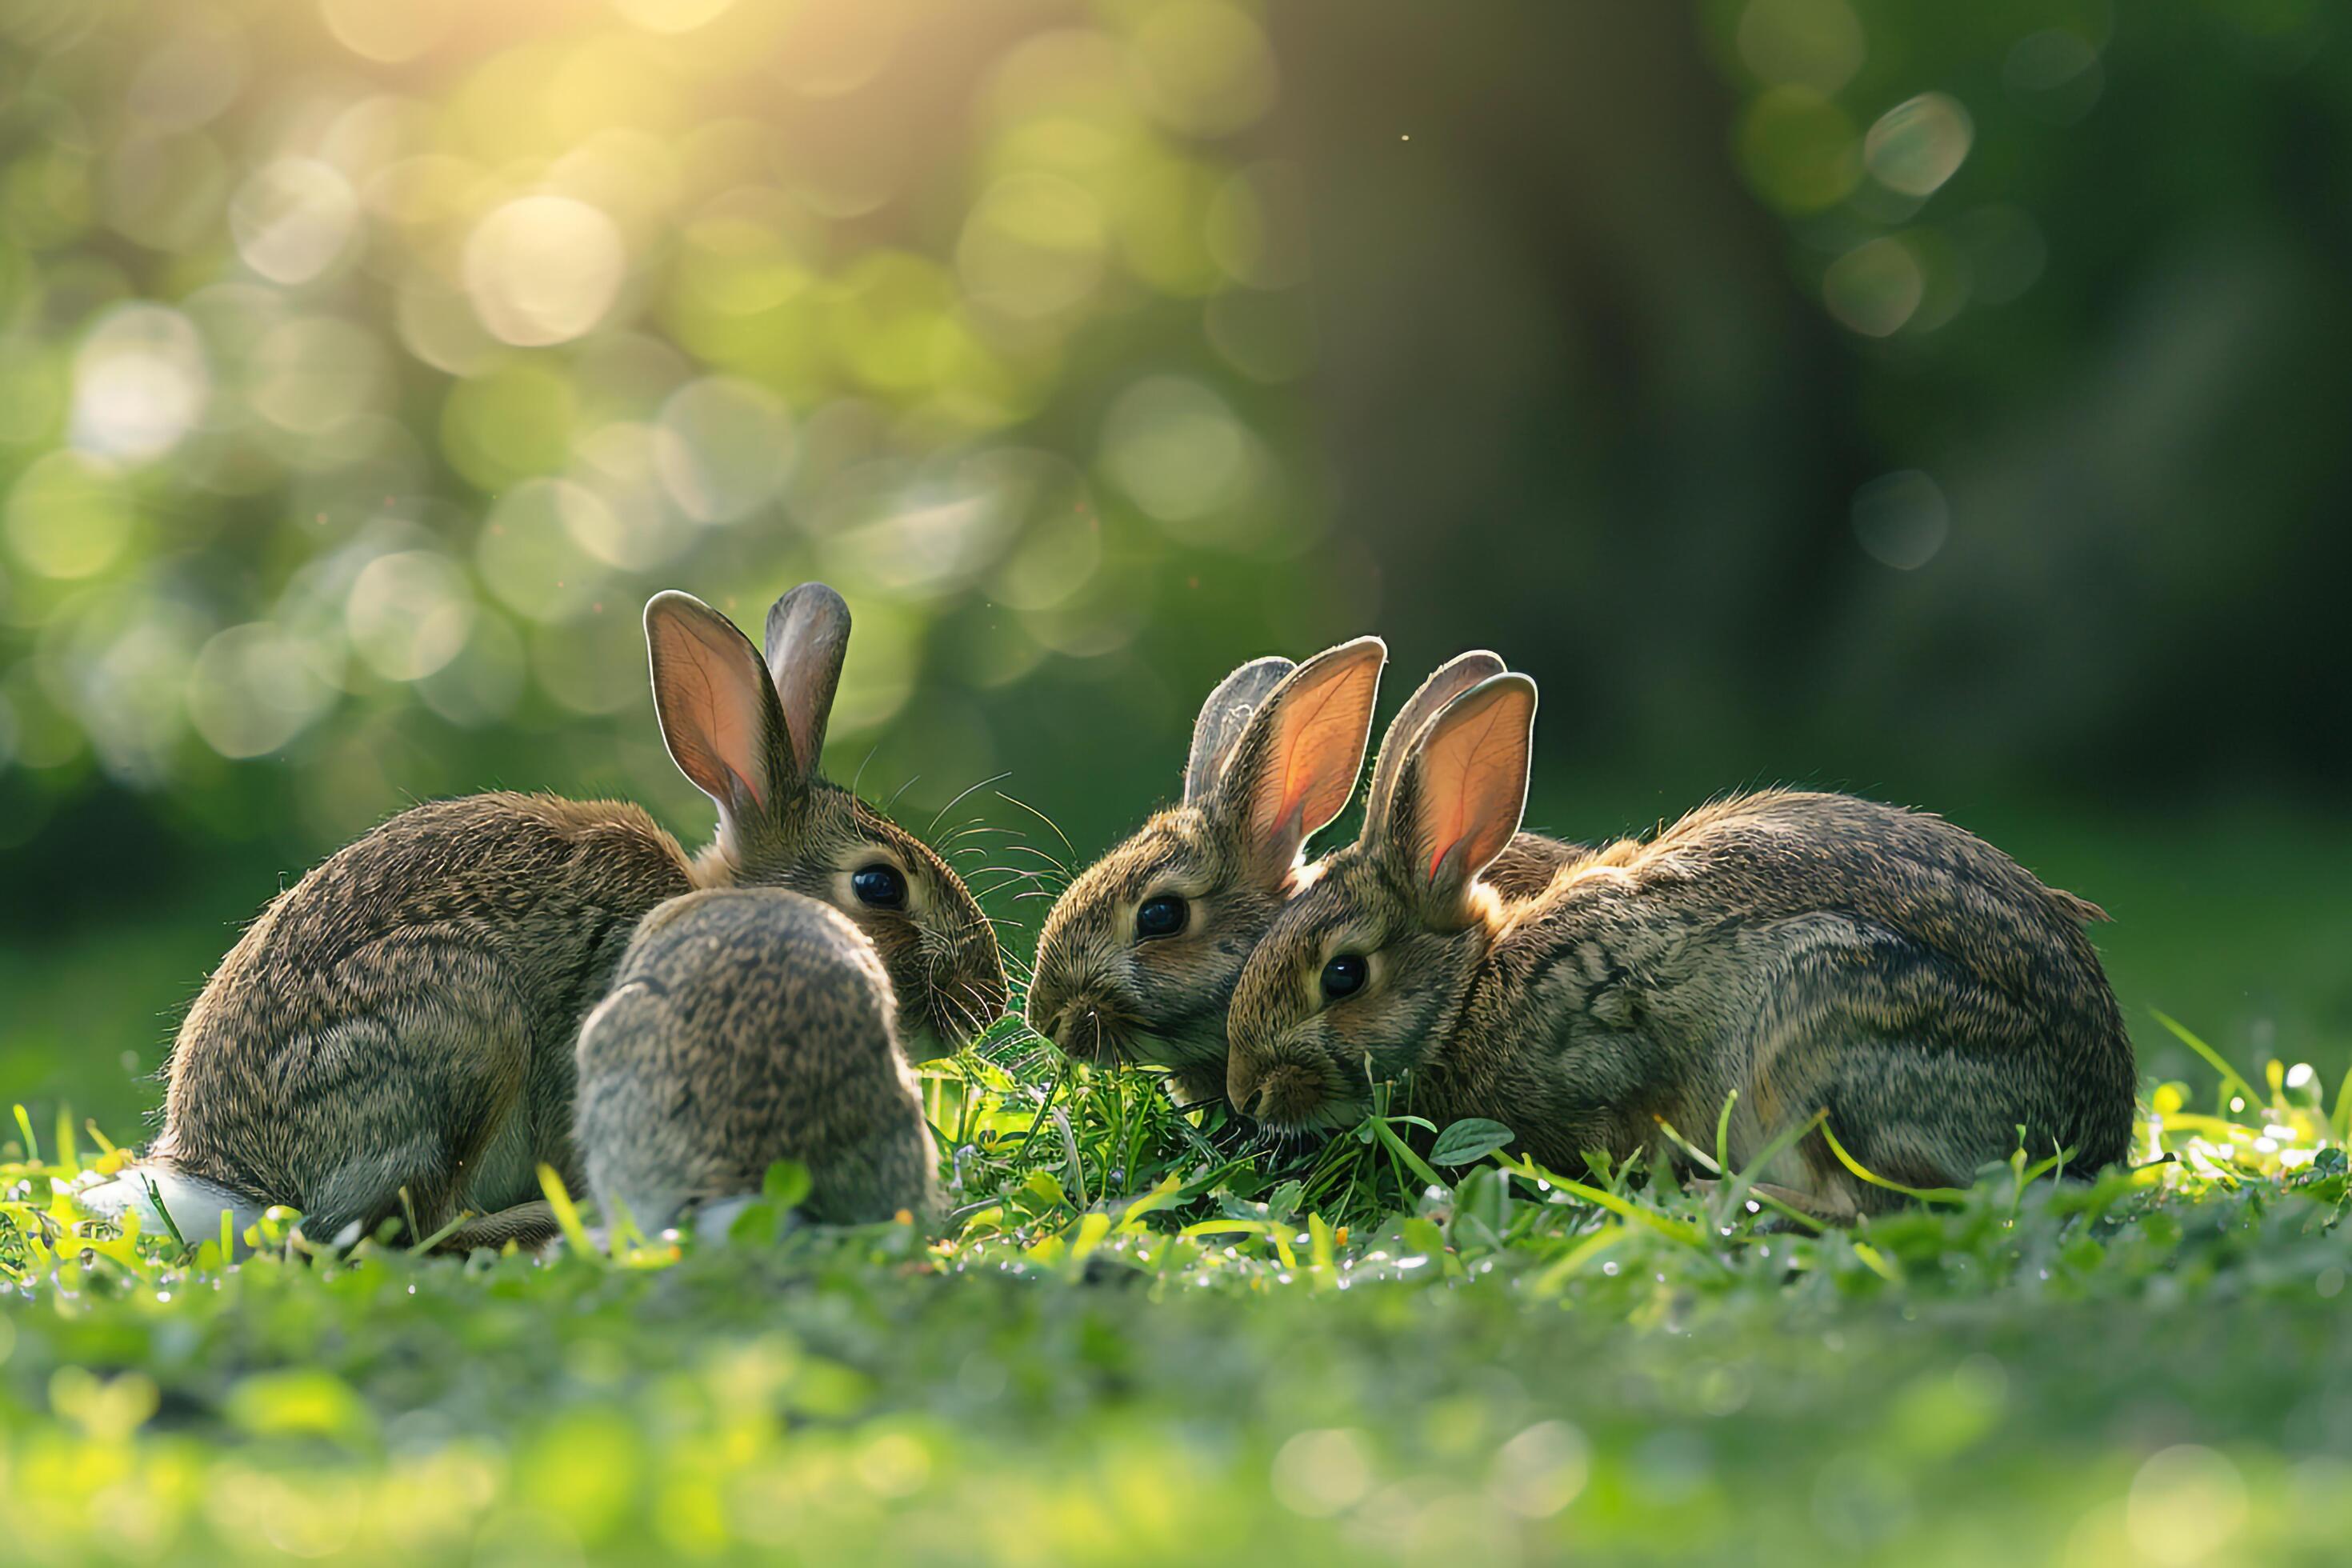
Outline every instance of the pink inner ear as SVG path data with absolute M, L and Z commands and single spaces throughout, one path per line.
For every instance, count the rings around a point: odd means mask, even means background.
M 1324 760 L 1318 742 L 1318 724 L 1329 707 L 1339 697 L 1345 681 L 1336 679 L 1316 696 L 1296 722 L 1286 726 L 1286 752 L 1283 758 L 1284 792 L 1281 810 L 1275 821 L 1283 825 L 1304 817 L 1307 796 L 1326 771 L 1312 765 Z
M 1258 826 L 1269 836 L 1312 833 L 1343 811 L 1360 767 L 1379 668 L 1378 659 L 1360 658 L 1318 676 L 1312 687 L 1286 698 L 1275 717 L 1275 757 L 1261 790 L 1273 784 L 1275 809 L 1258 813 Z
M 1507 742 L 1519 721 L 1499 701 L 1470 721 L 1433 738 L 1423 755 L 1429 786 L 1424 792 L 1426 805 L 1433 815 L 1427 877 L 1433 883 L 1447 855 L 1468 840 L 1471 858 L 1483 860 L 1500 851 L 1499 838 L 1507 836 L 1502 822 L 1509 816 L 1508 830 L 1516 830 L 1516 813 L 1512 810 L 1525 766 Z
M 696 776 L 703 771 L 685 755 L 678 760 L 696 784 L 716 798 L 723 798 L 727 774 L 757 804 L 764 805 L 759 765 L 762 731 L 760 682 L 765 679 L 746 644 L 740 649 L 717 645 L 691 622 L 673 621 L 667 647 L 676 658 L 666 673 L 668 693 L 675 700 L 690 749 L 705 753 L 712 776 Z
M 759 769 L 751 762 L 758 753 L 758 719 L 742 711 L 746 704 L 721 700 L 713 704 L 712 730 L 713 746 L 755 804 L 765 805 L 758 779 Z

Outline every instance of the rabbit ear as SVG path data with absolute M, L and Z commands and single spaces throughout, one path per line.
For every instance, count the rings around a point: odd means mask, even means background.
M 776 601 L 766 620 L 765 658 L 782 714 L 793 758 L 803 777 L 816 774 L 850 632 L 851 619 L 846 603 L 829 585 L 812 582 L 793 589 Z
M 1354 789 L 1367 744 L 1386 645 L 1369 636 L 1320 653 L 1286 675 L 1247 721 L 1214 796 L 1218 810 L 1237 816 L 1246 860 L 1265 881 L 1277 884 L 1287 874 L 1307 837 L 1341 813 Z
M 738 837 L 747 826 L 776 816 L 796 775 L 791 773 L 782 720 L 758 652 L 730 619 L 690 595 L 671 590 L 655 595 L 646 605 L 645 622 L 656 708 L 666 744 L 678 769 L 719 806 L 723 831 Z
M 1278 656 L 1251 660 L 1230 674 L 1207 698 L 1197 719 L 1184 776 L 1184 804 L 1202 805 L 1216 786 L 1251 717 L 1285 677 L 1297 668 L 1294 661 Z
M 1469 894 L 1479 875 L 1509 843 L 1518 828 L 1525 807 L 1537 696 L 1535 682 L 1523 675 L 1507 674 L 1487 679 L 1453 700 L 1428 723 L 1400 772 L 1395 793 L 1367 828 L 1422 896 L 1423 918 L 1438 930 L 1459 926 L 1467 917 Z
M 1508 666 L 1498 656 L 1487 650 L 1473 650 L 1459 655 L 1433 672 L 1398 710 L 1383 737 L 1368 791 L 1367 820 L 1383 816 L 1396 786 L 1397 778 L 1420 733 L 1453 699 L 1487 679 L 1505 673 Z

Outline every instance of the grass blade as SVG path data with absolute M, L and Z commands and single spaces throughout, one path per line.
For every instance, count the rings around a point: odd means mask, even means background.
M 1603 1226 L 1581 1238 L 1558 1258 L 1547 1266 L 1528 1282 L 1528 1294 L 1539 1300 L 1547 1300 L 1560 1294 L 1570 1279 L 1596 1258 L 1624 1242 L 1631 1233 L 1627 1226 L 1621 1224 Z
M 560 1174 L 550 1164 L 542 1163 L 537 1168 L 540 1184 L 567 1241 L 575 1252 L 584 1257 L 602 1257 L 592 1243 L 579 1212 Z
M 1533 1182 L 1539 1182 L 1625 1218 L 1644 1225 L 1695 1250 L 1712 1255 L 1705 1236 L 1694 1226 L 1675 1219 L 1656 1210 L 1638 1205 L 1606 1190 L 1566 1178 L 1523 1158 L 1516 1162 L 1497 1153 L 1496 1163 L 1510 1173 Z
M 1683 1137 L 1674 1126 L 1660 1116 L 1654 1116 L 1654 1120 L 1666 1137 L 1696 1163 L 1719 1177 L 1724 1168 L 1717 1158 L 1710 1156 Z M 1719 1129 L 1718 1148 L 1721 1143 Z
M 1824 1120 L 1821 1127 L 1822 1133 L 1834 1155 L 1849 1173 L 1866 1184 L 1898 1193 L 1920 1202 L 1937 1202 L 1963 1205 L 1967 1202 L 1967 1193 L 1952 1188 L 1913 1188 L 1880 1176 L 1864 1167 L 1841 1144 Z
M 2219 1052 L 2177 1020 L 2161 1010 L 2150 1009 L 2156 1019 L 2185 1045 L 2202 1058 L 2222 1077 L 2225 1093 L 2233 1084 L 2249 1107 L 2261 1103 L 2263 1099 L 2251 1083 L 2228 1062 Z
M 1367 1120 L 1376 1137 L 1427 1186 L 1450 1190 L 1452 1185 L 1420 1156 L 1393 1130 L 1386 1118 L 1377 1116 Z

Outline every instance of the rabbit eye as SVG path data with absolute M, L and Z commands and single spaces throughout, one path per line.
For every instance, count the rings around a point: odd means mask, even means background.
M 857 870 L 851 877 L 851 890 L 863 904 L 886 910 L 904 907 L 907 896 L 906 879 L 897 868 L 885 864 L 876 864 Z
M 1160 896 L 1145 900 L 1139 908 L 1137 917 L 1137 933 L 1139 938 L 1170 936 L 1181 932 L 1188 922 L 1189 910 L 1185 900 L 1171 896 Z
M 1337 1000 L 1354 994 L 1362 989 L 1369 977 L 1369 967 L 1365 957 L 1353 953 L 1341 953 L 1331 958 L 1323 967 L 1320 977 L 1321 989 L 1327 999 Z

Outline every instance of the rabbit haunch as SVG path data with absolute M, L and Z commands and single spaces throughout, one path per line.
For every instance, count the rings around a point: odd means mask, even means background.
M 1645 843 L 1616 843 L 1558 874 L 1535 896 L 1502 898 L 1480 875 L 1515 831 L 1524 804 L 1536 691 L 1524 676 L 1500 676 L 1457 698 L 1429 728 L 1356 843 L 1328 857 L 1316 884 L 1285 907 L 1246 965 L 1234 994 L 1228 1097 L 1275 1129 L 1334 1127 L 1360 1113 L 1371 1081 L 1402 1082 L 1399 1104 L 1427 1119 L 1494 1118 L 1543 1164 L 1576 1174 L 1589 1155 L 1674 1157 L 1660 1121 L 1701 1142 L 1732 1102 L 1728 1155 L 1736 1167 L 1817 1113 L 1864 1169 L 1908 1187 L 1961 1185 L 2019 1143 L 2037 1159 L 2063 1151 L 2084 1175 L 2126 1153 L 2136 1079 L 2132 1047 L 2084 923 L 2096 908 L 2042 884 L 1993 847 L 1937 817 L 1836 795 L 1766 791 L 1697 810 Z M 1885 1207 L 1896 1194 L 1852 1176 L 1819 1135 L 1807 1136 L 1767 1175 L 1833 1216 Z
M 236 1214 L 278 1203 L 300 1209 L 309 1240 L 340 1246 L 397 1217 L 430 1237 L 467 1213 L 443 1245 L 538 1244 L 555 1233 L 535 1172 L 546 1163 L 576 1187 L 583 1166 L 572 1137 L 575 1037 L 641 920 L 658 904 L 699 888 L 775 885 L 833 906 L 873 947 L 897 996 L 898 1031 L 961 1039 L 1001 1011 L 1006 986 L 991 925 L 940 857 L 852 794 L 822 779 L 816 768 L 849 629 L 848 610 L 830 589 L 811 583 L 780 598 L 768 618 L 766 658 L 719 613 L 680 593 L 656 595 L 645 613 L 653 688 L 664 740 L 679 769 L 719 806 L 714 844 L 692 859 L 637 806 L 498 793 L 415 806 L 337 853 L 270 903 L 213 975 L 179 1031 L 170 1057 L 163 1129 L 138 1164 L 82 1198 L 93 1211 L 152 1210 L 158 1191 L 185 1235 L 212 1229 L 223 1201 Z M 896 893 L 877 903 L 853 886 L 860 883 Z

